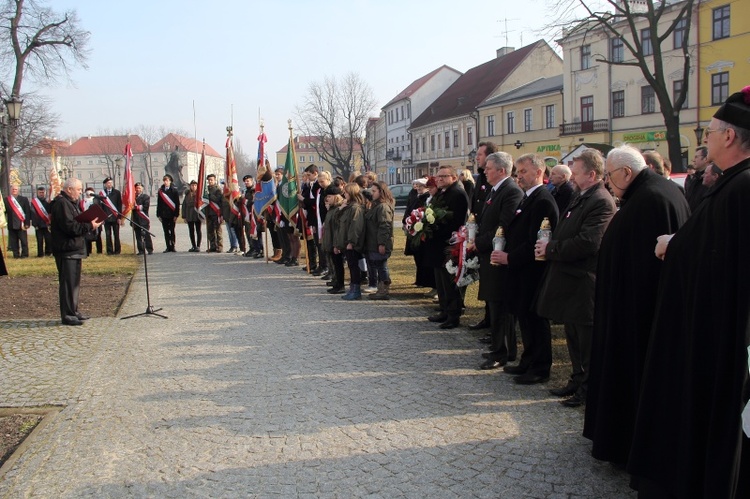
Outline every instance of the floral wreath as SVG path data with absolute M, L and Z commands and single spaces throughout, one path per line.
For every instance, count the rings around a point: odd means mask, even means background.
M 453 232 L 450 242 L 451 246 L 450 251 L 450 257 L 444 266 L 450 275 L 455 275 L 454 281 L 458 287 L 465 287 L 474 282 L 479 281 L 479 256 L 473 251 L 467 251 L 467 247 L 468 231 L 466 226 L 461 226 L 458 231 Z
M 420 207 L 411 212 L 404 222 L 404 230 L 410 238 L 410 242 L 413 248 L 418 248 L 421 243 L 433 237 L 436 226 L 442 222 L 447 217 L 451 215 L 450 211 L 438 206 L 433 205 L 429 205 L 425 208 Z

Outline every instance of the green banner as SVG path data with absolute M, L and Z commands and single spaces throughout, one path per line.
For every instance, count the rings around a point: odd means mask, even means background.
M 666 131 L 652 131 L 650 132 L 646 132 L 628 133 L 623 135 L 623 141 L 629 143 L 640 143 L 645 142 L 666 141 Z

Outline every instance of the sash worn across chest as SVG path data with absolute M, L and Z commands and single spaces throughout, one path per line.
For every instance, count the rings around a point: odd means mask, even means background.
M 18 219 L 22 222 L 21 223 L 25 222 L 26 217 L 20 204 L 14 196 L 8 196 L 8 203 Z
M 40 198 L 32 198 L 32 204 L 38 216 L 49 226 L 51 219 L 48 213 L 41 202 Z
M 164 190 L 160 189 L 159 188 L 159 193 L 160 199 L 173 211 L 177 210 L 176 209 L 176 205 L 172 199 L 168 196 Z

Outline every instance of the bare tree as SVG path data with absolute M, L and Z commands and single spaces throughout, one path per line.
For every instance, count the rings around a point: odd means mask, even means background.
M 160 130 L 155 127 L 147 125 L 140 125 L 135 129 L 134 134 L 139 135 L 145 143 L 147 148 L 144 156 L 143 167 L 148 184 L 149 189 L 148 190 L 149 196 L 154 194 L 153 156 L 157 151 L 153 150 L 153 145 L 161 139 L 165 134 Z
M 61 76 L 68 76 L 71 63 L 86 67 L 90 33 L 82 29 L 75 10 L 68 10 L 61 14 L 35 0 L 0 0 L 0 70 L 0 78 L 13 78 L 10 95 L 20 97 L 24 96 L 22 89 L 25 76 L 42 83 L 54 81 Z M 0 187 L 7 193 L 10 165 L 5 165 L 0 173 Z M 15 150 L 16 127 L 9 127 L 8 146 L 11 152 Z
M 349 73 L 339 80 L 332 77 L 326 77 L 323 82 L 311 82 L 303 103 L 296 111 L 302 133 L 313 138 L 311 144 L 316 151 L 332 168 L 335 173 L 347 179 L 352 171 L 355 153 L 362 150 L 367 120 L 376 103 L 372 88 L 355 73 Z
M 233 140 L 234 152 L 238 178 L 241 180 L 244 175 L 255 175 L 256 169 L 255 160 L 251 159 L 250 155 L 245 152 L 239 139 L 235 137 Z
M 686 0 L 679 2 L 644 0 L 558 0 L 553 6 L 553 18 L 559 19 L 551 28 L 575 27 L 563 33 L 564 37 L 574 34 L 602 30 L 608 38 L 619 38 L 632 57 L 613 60 L 612 54 L 601 55 L 595 60 L 609 65 L 638 67 L 646 80 L 653 89 L 665 124 L 670 159 L 673 165 L 682 165 L 682 159 L 679 128 L 680 124 L 680 111 L 684 106 L 688 92 L 691 63 L 689 37 L 695 0 Z M 682 71 L 682 87 L 673 100 L 665 71 L 665 52 L 672 49 L 666 46 L 677 28 L 683 32 L 681 52 L 683 58 Z M 648 30 L 652 52 L 644 51 L 642 30 Z M 674 9 L 678 10 L 677 14 L 671 21 L 667 21 L 667 14 L 671 15 Z M 595 8 L 603 4 L 608 7 L 606 12 Z M 579 11 L 585 13 L 582 17 L 574 18 Z

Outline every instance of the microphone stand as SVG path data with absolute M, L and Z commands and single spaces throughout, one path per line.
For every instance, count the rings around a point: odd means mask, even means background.
M 145 247 L 145 234 L 147 233 L 154 239 L 156 236 L 140 224 L 121 213 L 117 214 L 126 220 L 127 220 L 134 226 L 140 229 L 140 234 L 141 245 L 143 248 L 143 257 L 147 303 L 147 307 L 145 312 L 120 318 L 123 320 L 143 316 L 148 316 L 159 317 L 165 319 L 169 318 L 167 316 L 157 313 L 162 310 L 162 308 L 154 309 L 150 302 L 149 283 L 147 263 L 147 254 L 148 252 Z

